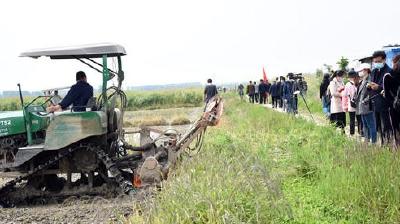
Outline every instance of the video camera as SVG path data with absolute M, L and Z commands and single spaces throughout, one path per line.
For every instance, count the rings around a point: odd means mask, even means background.
M 294 80 L 292 81 L 296 82 L 297 86 L 299 90 L 302 94 L 306 94 L 308 87 L 307 82 L 306 82 L 302 73 L 287 73 L 289 74 L 287 76 L 289 80 Z
M 288 77 L 289 80 L 303 80 L 304 78 L 302 73 L 296 73 L 298 74 L 292 73 L 288 73 L 287 77 Z

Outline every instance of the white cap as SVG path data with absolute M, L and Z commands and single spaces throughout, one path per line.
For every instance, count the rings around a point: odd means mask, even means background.
M 361 66 L 360 64 L 356 70 L 358 72 L 365 70 L 363 69 L 367 69 L 371 70 L 371 65 L 368 63 L 362 63 Z

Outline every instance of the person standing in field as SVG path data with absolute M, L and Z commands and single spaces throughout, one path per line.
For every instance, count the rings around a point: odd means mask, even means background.
M 255 102 L 258 103 L 259 101 L 259 85 L 255 82 L 257 81 L 252 82 L 254 83 L 254 87 L 255 91 L 254 96 Z
M 268 104 L 269 102 L 269 98 L 271 89 L 271 85 L 267 79 L 265 85 L 266 83 L 266 94 L 265 92 L 266 96 L 265 96 L 266 98 L 265 103 Z
M 389 105 L 390 117 L 393 130 L 394 140 L 395 145 L 394 146 L 398 148 L 400 145 L 400 55 L 398 55 L 393 58 L 392 63 L 393 61 L 393 67 L 391 75 L 385 75 L 384 80 L 384 92 L 385 98 Z
M 272 106 L 273 108 L 277 108 L 278 106 L 278 91 L 277 82 L 275 81 L 274 80 L 272 86 L 271 84 L 270 92 L 272 100 Z
M 249 97 L 249 101 L 250 103 L 254 103 L 255 97 L 254 99 L 255 95 L 254 97 L 255 93 L 255 88 L 252 82 L 253 81 L 249 81 L 249 85 L 247 87 L 247 93 Z
M 283 103 L 284 105 L 283 98 L 283 88 L 284 86 L 285 78 L 281 76 L 279 80 L 278 79 L 277 88 L 278 96 L 277 98 L 278 102 L 278 106 L 279 108 L 283 108 Z
M 62 100 L 62 98 L 59 94 L 57 89 L 56 91 L 55 89 L 54 94 L 51 99 L 51 101 L 50 99 L 52 105 L 58 105 Z
M 267 89 L 268 87 L 266 83 L 265 84 L 263 79 L 260 80 L 259 89 L 259 94 L 260 98 L 259 103 L 262 104 L 266 104 L 266 99 Z
M 356 107 L 356 114 L 361 116 L 361 118 L 363 125 L 365 139 L 369 142 L 376 143 L 377 139 L 377 133 L 376 126 L 375 117 L 373 109 L 371 97 L 373 93 L 371 89 L 367 87 L 369 82 L 371 70 L 371 66 L 367 63 L 363 63 L 357 70 L 359 76 L 361 80 L 359 84 L 354 98 L 354 102 Z
M 330 102 L 331 98 L 328 93 L 328 90 L 327 92 L 330 82 L 330 74 L 326 73 L 324 76 L 322 81 L 320 85 L 320 98 L 322 102 L 322 107 L 323 112 L 328 119 L 330 116 Z
M 386 63 L 386 53 L 383 51 L 377 51 L 373 53 L 373 69 L 371 73 L 371 79 L 368 86 L 372 91 L 374 95 L 373 98 L 373 107 L 375 114 L 376 123 L 382 145 L 386 143 L 387 144 L 390 142 L 392 134 L 392 128 L 390 120 L 389 109 L 389 105 L 383 96 L 383 79 L 385 74 L 389 74 L 393 71 Z
M 344 133 L 344 130 L 346 122 L 346 118 L 345 113 L 342 106 L 342 93 L 344 90 L 344 86 L 343 79 L 344 71 L 340 70 L 336 71 L 335 71 L 333 80 L 330 82 L 329 87 L 329 91 L 331 95 L 331 114 L 330 119 L 331 123 L 335 124 L 336 127 L 340 127 L 343 131 Z
M 243 100 L 244 92 L 244 88 L 243 84 L 240 84 L 238 87 L 238 92 L 241 99 L 242 100 Z
M 208 79 L 207 82 L 207 84 L 204 91 L 204 100 L 206 104 L 208 103 L 210 99 L 217 95 L 218 93 L 217 87 L 213 84 L 212 83 L 212 79 Z
M 358 84 L 358 74 L 353 70 L 352 70 L 348 73 L 348 77 L 349 81 L 346 83 L 342 98 L 342 105 L 344 112 L 348 112 L 349 113 L 350 123 L 350 135 L 354 135 L 355 133 L 355 126 L 356 118 L 357 118 L 357 121 L 358 133 L 361 134 L 361 125 L 360 116 L 356 116 L 356 110 L 355 105 L 350 104 L 354 99 L 355 94 L 357 90 L 356 84 L 357 86 Z

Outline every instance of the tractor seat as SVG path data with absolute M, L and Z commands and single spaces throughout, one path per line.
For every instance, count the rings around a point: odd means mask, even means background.
M 97 111 L 98 109 L 97 102 L 97 98 L 95 97 L 91 97 L 88 101 L 86 107 L 86 108 L 90 108 L 92 112 L 93 111 Z
M 87 106 L 72 106 L 71 108 L 71 112 L 75 110 L 73 109 L 82 108 L 86 109 L 83 111 L 97 111 L 98 109 L 97 103 L 97 99 L 96 97 L 93 97 L 89 98 L 89 99 L 86 105 Z

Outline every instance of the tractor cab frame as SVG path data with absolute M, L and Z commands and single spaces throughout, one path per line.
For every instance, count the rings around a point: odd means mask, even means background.
M 51 119 L 58 116 L 74 118 L 78 123 L 91 117 L 96 120 L 96 114 L 100 116 L 99 123 L 103 123 L 102 127 L 98 127 L 98 130 L 94 130 L 92 125 L 84 125 L 79 128 L 81 130 L 76 130 L 70 128 L 76 125 L 73 118 L 67 122 L 61 121 L 56 128 L 65 130 L 69 129 L 68 133 L 64 137 L 68 138 L 68 134 L 75 137 L 66 141 L 58 143 L 60 139 L 59 136 L 53 136 L 54 128 L 47 131 L 45 144 L 45 148 L 52 149 L 60 148 L 78 140 L 93 135 L 103 134 L 107 129 L 109 118 L 117 115 L 114 112 L 115 100 L 107 96 L 107 82 L 116 77 L 118 81 L 118 85 L 113 87 L 118 93 L 121 89 L 122 83 L 124 79 L 124 72 L 122 68 L 122 56 L 126 55 L 125 49 L 120 45 L 108 43 L 99 44 L 83 45 L 69 47 L 49 48 L 32 50 L 21 53 L 20 57 L 28 57 L 36 59 L 42 57 L 48 57 L 55 60 L 68 59 L 72 59 L 77 60 L 98 72 L 102 74 L 102 83 L 101 92 L 97 106 L 97 110 L 105 113 L 92 112 L 73 112 L 72 108 L 70 112 L 55 113 L 55 115 L 44 113 L 44 106 L 52 99 L 46 94 L 39 96 L 29 103 L 25 105 L 21 95 L 21 103 L 23 107 L 23 111 L 28 145 L 32 145 L 38 143 L 33 136 L 34 132 L 34 123 L 36 123 L 35 116 L 43 117 L 39 120 L 48 120 L 48 124 L 51 129 L 51 123 L 60 119 Z M 118 70 L 114 71 L 108 67 L 108 58 L 117 58 Z M 47 100 L 37 106 L 36 101 L 43 98 Z M 87 133 L 76 138 L 76 134 L 80 132 Z M 90 130 L 82 130 L 86 128 L 93 128 Z M 101 62 L 94 61 L 101 58 Z M 54 138 L 59 140 L 56 142 L 53 140 Z M 67 124 L 71 122 L 72 126 Z M 58 134 L 64 134 L 59 132 Z

